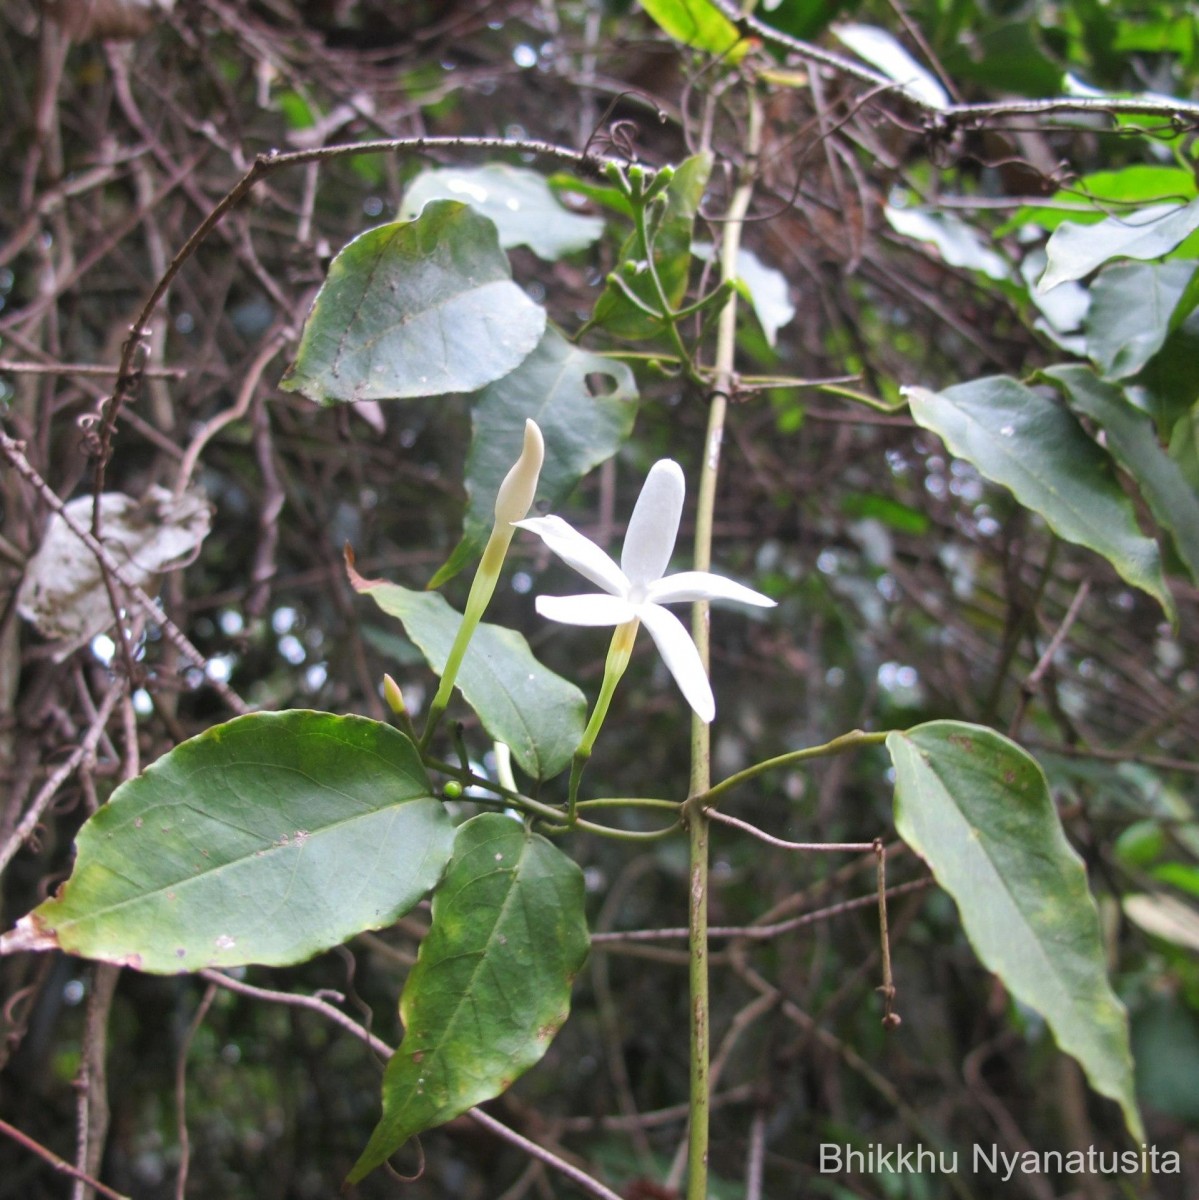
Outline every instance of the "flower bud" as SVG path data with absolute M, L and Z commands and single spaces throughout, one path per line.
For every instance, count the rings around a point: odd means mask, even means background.
M 383 696 L 391 711 L 397 716 L 404 716 L 407 711 L 400 687 L 388 673 L 383 675 Z
M 544 442 L 540 429 L 532 419 L 526 421 L 523 449 L 520 457 L 508 473 L 499 488 L 495 508 L 496 524 L 502 527 L 523 519 L 532 505 L 544 456 Z

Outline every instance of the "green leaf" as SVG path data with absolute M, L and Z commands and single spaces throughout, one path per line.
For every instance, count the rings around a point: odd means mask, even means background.
M 735 66 L 744 56 L 749 46 L 735 25 L 709 0 L 642 0 L 642 8 L 671 37 L 686 45 L 721 57 L 725 63 Z
M 483 390 L 473 411 L 473 436 L 465 471 L 468 504 L 464 519 L 464 539 L 475 552 L 485 542 L 494 520 L 494 501 L 501 481 L 521 451 L 525 418 L 536 420 L 545 439 L 545 459 L 538 485 L 538 499 L 550 510 L 554 510 L 590 470 L 612 456 L 629 437 L 636 412 L 636 381 L 627 364 L 574 347 L 551 325 L 536 350 L 514 372 Z M 611 390 L 592 395 L 588 377 L 605 376 Z M 448 576 L 443 570 L 430 586 L 439 586 Z
M 1170 895 L 1131 894 L 1123 897 L 1122 906 L 1126 916 L 1146 932 L 1199 954 L 1199 914 L 1194 907 Z
M 850 517 L 876 520 L 899 532 L 919 536 L 926 534 L 931 526 L 931 520 L 925 512 L 882 494 L 847 492 L 841 502 L 841 510 Z
M 931 213 L 922 209 L 886 205 L 883 212 L 889 224 L 899 233 L 907 237 L 935 245 L 943 260 L 951 265 L 981 272 L 998 281 L 1010 279 L 1013 271 L 1007 261 L 992 248 L 994 240 L 990 235 L 985 236 L 966 222 L 952 214 Z
M 702 154 L 686 159 L 677 169 L 664 194 L 664 201 L 653 202 L 646 216 L 657 275 L 670 307 L 679 308 L 686 294 L 691 264 L 691 239 L 695 220 L 711 170 L 711 155 Z M 664 321 L 645 312 L 645 308 L 661 313 L 661 302 L 648 269 L 649 256 L 643 238 L 635 231 L 622 247 L 617 269 L 626 287 L 641 303 L 634 303 L 620 286 L 610 281 L 597 302 L 591 321 L 616 336 L 635 339 L 651 338 L 663 332 Z
M 1195 264 L 1184 260 L 1165 263 L 1116 263 L 1103 269 L 1090 288 L 1091 300 L 1084 322 L 1088 355 L 1109 379 L 1121 379 L 1137 374 L 1161 348 L 1177 323 L 1174 315 L 1195 272 Z
M 1199 583 L 1199 497 L 1188 483 L 1178 465 L 1159 444 L 1151 420 L 1133 405 L 1121 390 L 1097 378 L 1089 368 L 1077 364 L 1048 368 L 1043 374 L 1062 385 L 1067 391 L 1071 407 L 1094 420 L 1104 431 L 1109 451 L 1137 482 L 1156 519 L 1171 532 L 1180 557 L 1194 580 Z
M 1063 406 L 1007 377 L 996 376 L 957 385 L 937 394 L 922 388 L 905 389 L 915 421 L 941 436 L 952 453 L 972 463 L 985 477 L 1010 489 L 1021 504 L 1038 513 L 1061 538 L 1087 547 L 1106 558 L 1126 581 L 1157 599 L 1172 622 L 1176 616 L 1173 600 L 1165 585 L 1157 544 L 1140 533 L 1131 503 L 1115 480 L 1110 461 Z
M 767 265 L 752 251 L 741 247 L 736 256 L 736 280 L 752 307 L 764 334 L 767 344 L 772 348 L 776 347 L 778 331 L 795 317 L 796 309 L 790 298 L 786 276 L 776 268 Z M 708 243 L 695 243 L 692 251 L 705 262 L 710 261 L 715 252 L 715 247 Z
M 1036 286 L 1042 293 L 1063 282 L 1082 278 L 1111 258 L 1120 257 L 1149 260 L 1165 256 L 1199 228 L 1199 198 L 1183 206 L 1169 204 L 1155 205 L 1085 226 L 1074 222 L 1064 223 L 1053 232 L 1046 246 L 1047 268 Z
M 1015 998 L 1044 1016 L 1060 1048 L 1078 1060 L 1095 1091 L 1118 1102 L 1134 1142 L 1144 1137 L 1135 1097 L 1127 1014 L 1108 983 L 1098 912 L 1088 890 L 1084 865 L 1066 841 L 1040 765 L 1018 746 L 992 730 L 955 721 L 935 721 L 886 738 L 896 772 L 894 807 L 897 830 L 908 845 L 928 863 L 938 883 L 955 899 L 965 932 L 983 964 L 1000 977 Z
M 1178 464 L 1179 468 L 1190 487 L 1199 491 L 1199 402 L 1197 402 L 1175 422 L 1171 429 L 1168 452 L 1172 460 Z
M 1199 1075 L 1199 1018 L 1175 988 L 1153 989 L 1145 1003 L 1133 1014 L 1132 1033 L 1140 1092 L 1146 1106 L 1178 1121 L 1193 1125 L 1199 1123 L 1199 1091 L 1194 1084 Z
M 536 660 L 523 636 L 513 630 L 482 622 L 473 636 L 455 682 L 468 704 L 474 709 L 491 737 L 508 745 L 521 769 L 532 778 L 548 779 L 566 768 L 583 735 L 586 699 L 576 686 L 547 669 Z M 385 613 L 398 618 L 435 673 L 441 675 L 462 618 L 440 594 L 410 590 L 393 583 L 363 579 L 350 565 L 348 574 L 356 591 L 371 598 Z
M 365 929 L 387 926 L 414 905 L 437 882 L 450 854 L 453 828 L 440 803 L 435 801 L 417 751 L 408 738 L 390 726 L 363 718 L 299 711 L 245 715 L 184 742 L 117 790 L 79 832 L 75 870 L 56 896 L 37 907 L 9 937 L 32 936 L 31 949 L 59 948 L 70 953 L 164 974 L 252 963 L 279 965 L 301 962 Z
M 572 213 L 561 205 L 541 175 L 528 169 L 494 163 L 476 167 L 451 167 L 425 171 L 416 177 L 406 190 L 399 215 L 402 220 L 414 220 L 429 201 L 448 198 L 465 203 L 495 224 L 501 247 L 526 245 L 541 258 L 553 261 L 565 255 L 588 248 L 603 234 L 604 222 L 599 218 Z
M 549 842 L 508 817 L 493 813 L 480 815 L 459 828 L 446 877 L 433 896 L 431 925 L 404 988 L 399 1009 L 406 1035 L 387 1066 L 383 1083 L 383 1116 L 348 1179 L 354 1183 L 383 1162 L 414 1134 L 447 1121 L 506 1090 L 517 1077 L 539 1061 L 568 1015 L 571 985 L 586 957 L 590 942 L 585 920 L 583 876 L 577 865 Z
M 995 237 L 1005 237 L 1023 225 L 1035 225 L 1051 231 L 1068 222 L 1087 225 L 1099 223 L 1115 209 L 1130 205 L 1143 206 L 1169 202 L 1185 204 L 1196 196 L 1195 178 L 1189 170 L 1179 167 L 1136 164 L 1113 171 L 1101 171 L 1084 176 L 1035 207 L 1022 207 L 996 231 Z M 1057 94 L 1061 71 L 1059 75 L 1050 94 Z M 1095 207 L 1083 208 L 1089 199 Z M 953 69 L 946 59 L 946 65 L 953 77 Z M 1186 242 L 1179 249 L 1186 249 Z
M 972 16 L 965 17 L 964 36 L 943 38 L 936 48 L 939 62 L 946 77 L 958 83 L 968 80 L 981 85 L 988 92 L 996 91 L 1029 97 L 1056 96 L 1061 93 L 1062 67 L 1047 54 L 1035 23 L 1017 10 L 1004 10 L 1008 15 L 1007 23 L 999 23 L 996 13 L 983 23 Z M 974 13 L 963 5 L 958 11 Z
M 307 317 L 295 363 L 287 371 L 280 386 L 322 404 L 430 396 L 478 389 L 512 371 L 535 347 L 545 327 L 546 313 L 511 278 L 508 261 L 497 240 L 495 226 L 466 205 L 450 201 L 432 201 L 417 220 L 392 222 L 358 236 L 337 255 Z
M 602 207 L 619 214 L 631 220 L 633 216 L 633 208 L 627 196 L 616 186 L 572 175 L 565 172 L 556 172 L 547 177 L 548 186 L 556 193 L 567 193 L 583 197 Z

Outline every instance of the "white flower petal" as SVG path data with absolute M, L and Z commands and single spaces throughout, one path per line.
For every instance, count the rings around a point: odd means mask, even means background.
M 561 518 L 556 515 L 513 522 L 516 527 L 535 533 L 552 552 L 594 584 L 613 596 L 626 596 L 629 590 L 629 580 L 607 553 Z
M 698 651 L 689 633 L 676 616 L 664 608 L 653 604 L 637 605 L 636 613 L 650 633 L 663 659 L 691 707 L 703 722 L 709 723 L 713 720 L 715 709 L 714 697 Z
M 651 468 L 631 516 L 622 552 L 621 567 L 633 587 L 645 586 L 660 578 L 666 571 L 676 540 L 685 494 L 685 482 L 682 470 L 674 460 L 662 459 Z
M 709 572 L 689 571 L 674 574 L 651 583 L 646 594 L 647 602 L 660 604 L 706 600 L 728 600 L 761 607 L 774 607 L 776 602 L 768 597 L 730 579 Z
M 582 626 L 609 626 L 622 624 L 635 618 L 637 613 L 634 607 L 621 598 L 604 594 L 589 593 L 578 595 L 559 597 L 541 595 L 536 598 L 535 605 L 538 614 L 553 621 Z

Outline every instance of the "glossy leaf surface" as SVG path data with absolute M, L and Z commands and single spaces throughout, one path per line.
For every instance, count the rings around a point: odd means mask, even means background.
M 523 636 L 512 630 L 482 622 L 472 638 L 455 683 L 492 738 L 507 744 L 520 768 L 532 778 L 550 778 L 566 768 L 583 735 L 586 699 L 575 686 L 537 662 Z M 399 619 L 436 674 L 442 674 L 462 617 L 439 593 L 415 591 L 381 580 L 366 580 L 350 567 L 350 577 L 355 590 L 373 599 L 384 612 Z
M 448 199 L 467 204 L 495 224 L 501 246 L 507 248 L 519 245 L 527 246 L 543 259 L 553 260 L 588 247 L 603 234 L 603 219 L 570 212 L 556 198 L 542 175 L 537 172 L 500 163 L 490 163 L 476 167 L 448 167 L 422 172 L 407 188 L 399 216 L 405 220 L 415 219 L 431 200 Z
M 449 856 L 453 830 L 441 804 L 435 801 L 414 745 L 395 728 L 364 718 L 299 710 L 243 716 L 184 742 L 116 791 L 79 832 L 75 870 L 56 896 L 35 909 L 8 938 L 24 935 L 33 949 L 56 949 L 161 974 L 251 963 L 281 965 L 303 961 L 365 929 L 381 928 L 411 908 L 438 880 Z
M 500 482 L 520 452 L 524 419 L 536 420 L 545 439 L 546 455 L 538 486 L 538 498 L 544 512 L 556 509 L 585 474 L 613 455 L 630 435 L 636 411 L 637 392 L 635 377 L 626 364 L 574 347 L 551 325 L 535 351 L 515 371 L 482 391 L 473 411 L 473 437 L 465 469 L 468 504 L 464 518 L 464 543 L 429 585 L 437 588 L 482 547 L 492 527 L 494 501 Z
M 1135 1097 L 1127 1014 L 1108 983 L 1099 921 L 1082 862 L 1066 840 L 1041 767 L 1024 750 L 992 730 L 954 721 L 936 721 L 887 736 L 887 746 L 896 770 L 895 823 L 902 839 L 927 862 L 939 884 L 955 899 L 967 937 L 984 965 L 1000 977 L 1013 996 L 1045 1017 L 1059 1047 L 1077 1059 L 1095 1090 L 1120 1104 L 1131 1136 L 1139 1142 L 1143 1132 Z
M 686 45 L 721 57 L 723 61 L 731 65 L 739 61 L 749 47 L 734 24 L 708 0 L 642 0 L 642 7 L 659 26 L 672 37 Z
M 432 898 L 432 923 L 404 989 L 399 1008 L 405 1031 L 403 1042 L 388 1064 L 383 1081 L 383 1117 L 348 1179 L 355 1182 L 380 1164 L 414 1134 L 443 1123 L 506 1090 L 516 1078 L 540 1060 L 569 1013 L 571 985 L 589 949 L 582 871 L 552 844 L 509 817 L 490 812 L 470 820 L 459 828 L 447 874 Z
M 417 220 L 396 222 L 362 233 L 338 254 L 306 320 L 297 357 L 279 385 L 322 403 L 436 396 L 478 389 L 514 369 L 535 347 L 545 327 L 546 314 L 513 280 L 493 223 L 464 204 L 439 199 L 428 204 Z
M 1072 365 L 1050 368 L 1043 373 L 1067 389 L 1071 406 L 1097 423 L 1104 432 L 1108 449 L 1137 482 L 1156 519 L 1173 535 L 1175 546 L 1193 580 L 1199 583 L 1199 496 L 1187 481 L 1179 465 L 1159 444 L 1150 418 L 1134 406 L 1120 389 L 1099 379 L 1085 366 Z
M 1064 281 L 1081 279 L 1110 259 L 1120 257 L 1149 260 L 1165 256 L 1199 228 L 1199 199 L 1182 206 L 1169 204 L 1155 205 L 1109 218 L 1091 226 L 1068 221 L 1059 226 L 1050 237 L 1046 247 L 1048 262 L 1045 272 L 1036 287 L 1043 292 Z
M 952 453 L 972 463 L 985 477 L 1008 488 L 1022 505 L 1040 514 L 1059 536 L 1103 555 L 1126 581 L 1156 598 L 1172 621 L 1175 615 L 1173 600 L 1165 586 L 1157 544 L 1141 533 L 1131 504 L 1117 483 L 1109 459 L 1060 403 L 1007 377 L 995 376 L 957 385 L 937 394 L 922 388 L 905 389 L 914 419 L 940 436 Z
M 1120 263 L 1104 268 L 1091 287 L 1091 301 L 1084 324 L 1088 355 L 1109 379 L 1122 379 L 1134 375 L 1160 350 L 1175 325 L 1174 314 L 1195 272 L 1195 264 L 1186 260 L 1164 263 Z

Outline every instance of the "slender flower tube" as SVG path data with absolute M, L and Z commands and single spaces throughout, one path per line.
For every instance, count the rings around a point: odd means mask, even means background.
M 427 745 L 449 701 L 458 672 L 470 641 L 494 592 L 516 525 L 527 513 L 533 502 L 544 457 L 544 440 L 538 425 L 530 418 L 526 421 L 522 453 L 500 485 L 495 506 L 495 522 L 471 587 L 462 621 L 449 654 L 439 687 L 431 706 L 421 741 L 422 749 Z
M 702 600 L 728 600 L 761 607 L 771 607 L 777 602 L 743 585 L 709 572 L 689 571 L 665 575 L 676 540 L 685 494 L 684 472 L 674 460 L 664 459 L 652 466 L 630 519 L 619 566 L 597 545 L 557 516 L 519 520 L 515 525 L 538 535 L 549 549 L 603 591 L 563 597 L 537 596 L 536 611 L 549 620 L 584 626 L 617 626 L 616 637 L 632 622 L 644 624 L 688 703 L 703 722 L 712 722 L 716 706 L 707 675 L 692 638 L 680 620 L 663 605 Z M 580 750 L 589 755 L 595 732 L 590 725 Z M 631 649 L 631 635 L 624 633 Z

